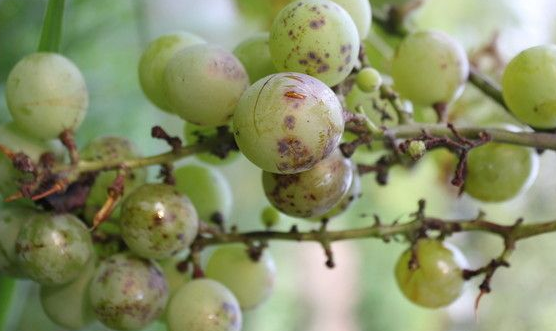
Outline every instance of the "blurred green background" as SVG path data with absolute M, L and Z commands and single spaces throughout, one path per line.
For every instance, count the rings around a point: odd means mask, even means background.
M 254 311 L 245 314 L 245 331 L 306 331 L 493 330 L 556 330 L 556 261 L 553 253 L 556 249 L 556 235 L 546 235 L 520 243 L 511 259 L 512 268 L 498 271 L 492 284 L 493 292 L 482 300 L 478 315 L 474 315 L 473 304 L 479 280 L 471 281 L 463 297 L 448 308 L 434 311 L 422 309 L 404 299 L 394 283 L 392 266 L 406 245 L 394 242 L 389 244 L 374 240 L 363 240 L 333 244 L 338 266 L 333 270 L 325 269 L 322 250 L 318 245 L 273 242 L 270 249 L 276 259 L 278 270 L 276 289 L 270 300 Z M 80 67 L 87 81 L 91 100 L 88 115 L 78 134 L 79 146 L 99 135 L 123 135 L 132 139 L 145 155 L 166 151 L 166 145 L 149 137 L 150 127 L 160 124 L 173 134 L 182 135 L 182 121 L 158 110 L 142 95 L 137 78 L 137 66 L 140 55 L 147 42 L 161 34 L 180 29 L 194 32 L 209 41 L 231 49 L 242 40 L 268 27 L 273 14 L 288 0 L 68 0 L 61 51 Z M 379 214 L 384 221 L 407 220 L 420 198 L 428 199 L 428 213 L 448 218 L 472 217 L 483 209 L 490 219 L 509 224 L 519 217 L 531 222 L 556 218 L 556 178 L 552 171 L 556 162 L 553 152 L 545 152 L 541 157 L 540 173 L 532 188 L 525 194 L 509 202 L 497 204 L 479 203 L 465 196 L 458 198 L 455 190 L 447 185 L 454 160 L 442 153 L 430 153 L 412 170 L 394 168 L 388 187 L 378 187 L 371 176 L 363 177 L 364 195 L 350 211 L 332 222 L 331 228 L 338 229 L 371 224 L 373 214 Z M 497 46 L 502 64 L 525 47 L 556 41 L 556 2 L 552 0 L 429 0 L 410 18 L 414 27 L 444 30 L 462 42 L 470 54 L 474 54 L 498 33 Z M 10 69 L 20 58 L 36 49 L 46 0 L 0 0 L 0 95 Z M 260 181 L 260 171 L 242 157 L 233 163 L 219 168 L 232 184 L 235 200 L 232 221 L 242 230 L 259 229 L 259 212 L 266 204 Z M 62 330 L 47 320 L 37 300 L 37 287 L 21 280 L 10 303 L 8 331 L 51 331 Z M 461 123 L 484 123 L 507 118 L 497 106 L 468 86 L 462 99 L 452 106 L 452 120 Z M 482 266 L 499 253 L 501 244 L 497 237 L 475 234 L 458 234 L 449 240 L 461 247 L 472 267 Z M 302 230 L 316 227 L 314 223 L 285 218 L 279 226 L 284 230 L 297 223 Z M 374 32 L 367 42 L 387 53 L 391 51 Z M 479 65 L 495 77 L 501 73 L 494 60 Z M 371 0 L 374 10 L 379 11 L 390 2 L 401 4 L 406 1 Z M 3 100 L 0 104 L 0 123 L 11 121 Z M 387 71 L 387 62 L 371 63 Z M 87 330 L 106 330 L 99 323 Z M 158 323 L 149 330 L 165 330 Z M 378 62 L 381 56 L 370 54 Z M 0 299 L 8 295 L 0 292 Z

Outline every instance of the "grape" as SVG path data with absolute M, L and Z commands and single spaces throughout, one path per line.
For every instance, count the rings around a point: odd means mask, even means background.
M 410 270 L 409 263 L 413 253 L 411 249 L 406 250 L 401 256 L 397 262 L 395 269 L 395 275 L 397 283 L 402 292 L 409 300 L 418 305 L 429 308 L 439 308 L 450 304 L 458 298 L 461 294 L 463 287 L 464 280 L 462 276 L 462 270 L 453 252 L 443 245 L 443 243 L 432 239 L 420 239 L 416 244 L 414 250 L 418 265 L 416 269 Z
M 533 149 L 514 145 L 495 143 L 490 143 L 473 149 L 468 154 L 466 175 L 464 189 L 469 195 L 479 200 L 487 202 L 498 202 L 509 200 L 530 187 L 538 172 L 538 156 Z
M 263 185 L 266 196 L 273 206 L 284 213 L 291 216 L 307 218 L 320 216 L 332 209 L 344 196 L 347 192 L 351 183 L 353 174 L 351 160 L 343 157 L 340 151 L 337 150 L 327 158 L 320 162 L 313 168 L 307 171 L 296 174 L 275 174 L 267 172 L 263 172 Z
M 287 71 L 302 72 L 317 78 L 329 86 L 333 86 L 344 80 L 349 74 L 356 64 L 360 45 L 358 31 L 352 19 L 344 9 L 332 1 L 326 0 L 305 0 L 293 2 L 282 9 L 274 20 L 270 32 L 269 46 L 273 62 L 278 71 Z
M 277 72 L 271 58 L 269 46 L 269 33 L 261 33 L 243 41 L 234 49 L 233 53 L 243 65 L 248 75 L 251 82 L 255 82 L 260 79 L 266 76 Z
M 368 67 L 363 69 L 357 74 L 356 79 L 356 83 L 358 88 L 362 91 L 367 93 L 376 91 L 382 83 L 382 78 L 379 72 L 372 68 Z
M 259 260 L 254 262 L 248 255 L 246 247 L 242 245 L 228 245 L 219 248 L 212 254 L 207 263 L 205 271 L 207 277 L 215 280 L 221 283 L 225 286 L 234 294 L 243 310 L 253 309 L 267 299 L 272 292 L 274 285 L 276 270 L 274 260 L 268 251 L 264 250 Z
M 229 220 L 231 215 L 233 199 L 231 188 L 226 178 L 219 172 L 215 169 L 209 167 L 196 165 L 186 165 L 175 170 L 174 174 L 176 181 L 176 189 L 181 193 L 186 195 L 190 198 L 198 213 L 200 219 L 207 222 L 212 221 L 225 220 Z
M 209 126 L 225 125 L 231 118 L 240 96 L 247 87 L 249 82 L 248 77 L 241 63 L 233 54 L 218 46 L 207 44 L 201 44 L 189 47 L 175 54 L 173 58 L 169 61 L 165 72 L 164 85 L 165 95 L 172 111 L 185 120 L 198 125 Z
M 202 142 L 207 138 L 216 136 L 218 133 L 218 127 L 208 127 L 200 126 L 190 123 L 184 122 L 184 137 L 187 144 L 194 144 Z M 198 159 L 204 162 L 215 165 L 221 165 L 228 164 L 236 160 L 239 155 L 238 151 L 232 150 L 227 154 L 226 158 L 223 159 L 218 156 L 213 154 L 209 152 L 203 153 L 197 153 L 196 156 Z
M 360 176 L 359 175 L 356 166 L 352 166 L 352 171 L 353 173 L 351 183 L 347 192 L 343 197 L 333 208 L 323 215 L 313 220 L 318 221 L 325 219 L 330 219 L 346 211 L 353 201 L 361 196 L 362 193 Z
M 123 202 L 120 221 L 122 238 L 131 250 L 141 257 L 158 259 L 167 258 L 190 245 L 198 233 L 198 218 L 197 213 L 190 200 L 179 192 L 172 186 L 164 184 L 144 184 L 131 193 Z
M 380 92 L 378 91 L 366 93 L 361 90 L 355 85 L 346 96 L 345 100 L 348 108 L 351 112 L 357 112 L 357 107 L 362 107 L 365 114 L 375 125 L 380 126 L 392 127 L 397 125 L 399 121 L 397 113 L 391 104 L 386 100 L 380 98 Z
M 16 251 L 19 264 L 28 277 L 43 285 L 59 285 L 67 283 L 77 278 L 93 254 L 91 237 L 87 229 L 79 219 L 71 214 L 63 214 L 39 213 L 30 219 L 28 224 L 21 229 L 16 241 Z
M 16 241 L 18 235 L 20 231 L 27 223 L 29 219 L 33 217 L 36 212 L 33 209 L 21 207 L 10 207 L 0 208 L 0 275 L 7 275 L 13 277 L 23 277 L 24 275 L 17 264 Z
M 92 308 L 97 318 L 108 327 L 118 330 L 135 330 L 143 328 L 152 322 L 162 314 L 168 298 L 168 287 L 160 266 L 153 261 L 140 258 L 128 253 L 121 253 L 112 256 L 100 264 L 94 275 L 90 285 L 89 292 Z
M 84 79 L 78 68 L 68 59 L 58 54 L 52 53 L 33 53 L 21 59 L 11 71 L 6 82 L 6 100 L 10 112 L 17 125 L 28 134 L 41 139 L 50 139 L 55 138 L 67 129 L 75 131 L 80 125 L 85 116 L 88 105 L 88 94 Z
M 332 0 L 338 4 L 348 12 L 356 26 L 359 34 L 359 39 L 365 39 L 368 35 L 370 31 L 372 16 L 371 3 L 367 0 Z
M 164 274 L 166 280 L 168 285 L 169 293 L 170 299 L 177 291 L 182 285 L 191 280 L 191 277 L 187 270 L 180 270 L 181 263 L 186 260 L 186 251 L 183 251 L 167 259 L 162 260 L 159 262 Z
M 186 32 L 177 32 L 169 34 L 163 35 L 150 42 L 140 59 L 138 71 L 139 73 L 139 80 L 144 93 L 149 99 L 153 103 L 162 110 L 172 112 L 164 94 L 163 85 L 166 67 L 170 59 L 178 52 L 187 47 L 198 44 L 205 43 L 203 39 L 196 35 Z
M 242 314 L 237 300 L 231 292 L 223 285 L 213 280 L 207 279 L 197 279 L 183 285 L 172 298 L 167 308 L 167 323 L 169 331 L 237 331 L 241 330 L 242 322 Z
M 271 206 L 267 206 L 262 210 L 261 215 L 261 220 L 263 224 L 264 224 L 266 228 L 270 228 L 276 225 L 280 220 L 280 214 L 278 210 Z
M 73 330 L 78 330 L 83 328 L 95 320 L 88 294 L 89 284 L 95 270 L 95 262 L 92 258 L 85 268 L 74 281 L 64 285 L 56 286 L 41 286 L 40 291 L 40 300 L 44 311 L 49 318 L 55 323 L 65 328 Z
M 540 128 L 556 128 L 556 45 L 541 45 L 524 50 L 511 60 L 504 72 L 502 80 L 503 94 L 504 100 L 511 111 L 518 119 L 530 125 Z
M 342 108 L 334 92 L 318 80 L 307 75 L 296 73 L 280 73 L 263 78 L 250 87 L 243 95 L 235 112 L 233 122 L 235 139 L 242 153 L 256 165 L 266 171 L 276 173 L 295 173 L 310 169 L 318 162 L 330 154 L 338 144 L 343 131 L 344 123 Z
M 404 97 L 419 105 L 429 106 L 449 102 L 461 94 L 468 75 L 469 66 L 465 51 L 462 46 L 445 33 L 437 31 L 423 31 L 410 34 L 400 44 L 392 61 L 392 76 L 397 90 Z

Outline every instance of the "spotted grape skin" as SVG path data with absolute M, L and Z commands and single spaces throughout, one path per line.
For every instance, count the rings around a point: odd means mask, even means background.
M 395 275 L 397 283 L 404 296 L 412 302 L 420 306 L 428 308 L 438 308 L 446 306 L 458 299 L 462 293 L 464 281 L 462 273 L 462 267 L 458 262 L 457 255 L 461 255 L 460 253 L 456 254 L 446 247 L 440 241 L 429 239 L 420 239 L 415 245 L 413 250 L 417 264 L 414 269 L 410 269 L 410 261 L 412 257 L 412 249 L 406 250 L 397 261 L 395 268 Z
M 140 258 L 128 253 L 119 253 L 101 262 L 93 276 L 89 289 L 90 301 L 96 318 L 110 328 L 117 330 L 137 330 L 147 326 L 162 314 L 168 299 L 168 287 L 160 266 L 154 261 Z
M 344 80 L 356 65 L 360 44 L 357 28 L 349 14 L 340 5 L 328 0 L 305 0 L 292 2 L 282 9 L 274 20 L 271 27 L 269 44 L 272 59 L 276 68 L 282 72 L 288 71 L 304 73 L 317 78 L 329 86 L 333 86 Z
M 16 244 L 16 240 L 18 235 L 21 230 L 36 213 L 35 210 L 27 207 L 11 206 L 0 208 L 0 275 L 6 275 L 12 277 L 24 277 L 24 273 L 18 265 L 17 261 Z
M 367 0 L 332 0 L 338 4 L 348 12 L 356 26 L 359 34 L 359 39 L 363 40 L 367 37 L 370 31 L 371 22 L 372 18 L 372 11 L 370 2 Z
M 269 33 L 260 33 L 243 41 L 234 49 L 233 53 L 243 65 L 248 75 L 251 82 L 255 82 L 264 77 L 277 72 L 270 54 L 269 43 Z
M 90 233 L 84 225 L 78 218 L 71 214 L 38 213 L 20 230 L 16 242 L 16 249 L 18 264 L 29 278 L 43 285 L 61 285 L 72 281 L 77 278 L 85 266 L 93 256 L 93 248 Z
M 402 97 L 406 98 L 418 105 L 427 106 L 446 104 L 458 97 L 462 92 L 469 73 L 469 66 L 466 54 L 462 46 L 448 35 L 439 31 L 420 31 L 408 35 L 399 45 L 392 60 L 392 77 L 397 91 L 401 93 Z
M 511 60 L 505 69 L 502 80 L 502 86 L 503 98 L 511 112 L 521 121 L 534 127 L 541 128 L 552 128 L 556 127 L 556 45 L 541 45 L 524 50 Z
M 65 130 L 75 131 L 79 127 L 85 116 L 88 105 L 88 94 L 84 78 L 78 68 L 70 60 L 59 54 L 38 52 L 28 55 L 19 61 L 11 71 L 6 82 L 6 90 L 5 94 L 8 107 L 15 123 L 29 135 L 42 139 L 52 139 L 57 137 Z
M 184 137 L 187 144 L 195 144 L 204 142 L 206 139 L 214 137 L 218 135 L 218 127 L 206 126 L 199 126 L 191 123 L 185 122 L 184 125 Z M 233 162 L 238 159 L 239 153 L 235 150 L 230 150 L 224 159 L 210 152 L 199 153 L 195 154 L 196 158 L 206 163 L 213 165 L 224 165 L 229 164 Z
M 307 171 L 296 174 L 275 174 L 267 172 L 263 172 L 263 187 L 267 198 L 272 205 L 285 214 L 296 217 L 308 218 L 320 216 L 332 209 L 344 196 L 347 192 L 351 183 L 353 174 L 351 160 L 344 157 L 338 149 L 332 155 L 318 163 L 315 167 Z
M 198 215 L 193 205 L 187 196 L 183 195 L 172 186 L 164 184 L 145 184 L 132 192 L 123 202 L 120 219 L 121 237 L 133 252 L 142 257 L 160 259 L 166 258 L 190 246 L 198 231 Z
M 183 285 L 170 301 L 167 313 L 167 325 L 169 331 L 237 331 L 241 330 L 242 322 L 242 314 L 239 304 L 237 300 L 230 290 L 220 283 L 210 279 L 197 279 Z
M 186 121 L 203 126 L 214 126 L 225 125 L 231 118 L 243 91 L 248 87 L 249 79 L 241 62 L 230 52 L 218 46 L 210 44 L 199 44 L 188 47 L 177 53 L 169 61 L 165 71 L 164 86 L 165 95 L 172 111 Z
M 340 102 L 332 90 L 318 80 L 308 75 L 297 73 L 278 73 L 264 78 L 252 85 L 243 95 L 234 114 L 233 129 L 236 142 L 241 152 L 258 167 L 268 172 L 289 174 L 308 170 L 331 153 L 338 144 L 344 129 L 344 121 Z
M 333 208 L 323 215 L 316 218 L 310 219 L 316 221 L 329 220 L 341 214 L 346 211 L 355 200 L 359 198 L 362 194 L 361 181 L 360 176 L 355 165 L 352 165 L 352 171 L 353 173 L 351 183 L 347 192 L 344 196 Z

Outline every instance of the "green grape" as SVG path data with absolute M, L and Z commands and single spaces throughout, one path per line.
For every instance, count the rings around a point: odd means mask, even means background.
M 141 156 L 132 142 L 125 138 L 113 136 L 99 137 L 93 140 L 81 150 L 80 154 L 82 159 L 88 161 L 107 161 L 124 160 Z M 92 221 L 96 213 L 101 209 L 108 197 L 108 189 L 113 183 L 117 176 L 117 170 L 105 171 L 98 174 L 86 200 L 84 213 L 86 221 Z M 124 183 L 124 198 L 137 187 L 145 183 L 147 172 L 145 168 L 137 168 L 127 173 Z M 119 204 L 112 215 L 116 217 L 119 213 Z
M 261 215 L 261 220 L 264 225 L 266 228 L 270 228 L 274 226 L 280 222 L 280 214 L 278 210 L 271 206 L 267 206 L 262 210 Z
M 176 180 L 176 188 L 179 192 L 188 196 L 195 207 L 198 213 L 200 219 L 207 222 L 223 220 L 229 220 L 231 216 L 233 197 L 231 188 L 226 178 L 218 170 L 205 166 L 194 165 L 193 164 L 180 167 L 174 171 L 174 176 Z
M 166 305 L 168 297 L 168 286 L 160 267 L 156 262 L 136 257 L 128 253 L 121 253 L 112 256 L 106 260 L 102 261 L 95 272 L 89 288 L 89 295 L 94 314 L 104 325 L 117 330 L 137 330 L 147 326 L 162 314 Z
M 43 285 L 60 285 L 70 282 L 78 277 L 80 273 L 93 255 L 93 248 L 90 233 L 81 221 L 71 214 L 61 214 L 39 213 L 30 219 L 28 224 L 20 230 L 16 242 L 16 251 L 18 258 L 18 262 L 22 269 L 29 278 Z
M 51 53 L 33 53 L 21 59 L 11 71 L 6 82 L 6 99 L 9 110 L 16 124 L 28 134 L 41 139 L 51 139 L 55 138 L 67 129 L 75 131 L 79 127 L 85 116 L 88 105 L 88 94 L 84 79 L 78 68 L 68 59 L 59 54 Z
M 207 263 L 205 271 L 206 276 L 219 282 L 225 286 L 234 294 L 238 301 L 242 310 L 246 310 L 254 308 L 266 300 L 271 294 L 273 290 L 276 272 L 276 267 L 273 259 L 268 250 L 264 250 L 258 261 L 254 261 L 247 255 L 247 248 L 243 245 L 228 245 L 219 248 L 212 254 Z
M 241 62 L 231 53 L 221 47 L 209 44 L 200 44 L 191 46 L 177 53 L 169 61 L 165 71 L 164 86 L 165 95 L 172 111 L 185 120 L 198 125 L 209 126 L 225 125 L 231 118 L 243 91 L 248 87 L 249 79 Z
M 17 237 L 22 228 L 26 226 L 27 222 L 35 215 L 36 211 L 30 208 L 18 207 L 17 206 L 13 207 L 9 206 L 0 208 L 0 275 L 5 275 L 13 277 L 22 277 L 25 275 L 17 264 L 16 243 Z
M 382 83 L 382 78 L 379 72 L 375 68 L 366 67 L 359 72 L 356 77 L 356 83 L 358 88 L 362 91 L 367 93 L 377 91 Z
M 313 219 L 308 219 L 311 220 L 320 221 L 324 219 L 330 219 L 339 215 L 348 209 L 352 202 L 360 197 L 362 193 L 360 175 L 358 174 L 357 167 L 353 165 L 352 170 L 353 173 L 351 183 L 347 192 L 344 196 L 333 208 L 323 215 L 317 218 Z
M 538 172 L 538 156 L 533 149 L 514 145 L 495 143 L 490 143 L 473 149 L 468 154 L 466 175 L 464 187 L 465 192 L 476 199 L 487 202 L 499 202 L 509 200 L 530 187 Z
M 412 255 L 412 249 L 406 250 L 398 260 L 395 269 L 395 275 L 397 283 L 401 291 L 409 300 L 418 305 L 429 308 L 437 308 L 449 305 L 461 295 L 463 288 L 464 280 L 462 274 L 462 266 L 458 264 L 458 260 L 457 256 L 461 253 L 456 254 L 445 246 L 440 241 L 429 239 L 420 239 L 416 244 L 414 250 L 418 265 L 415 270 L 411 270 L 409 265 Z
M 463 48 L 459 43 L 443 32 L 435 31 L 423 31 L 410 34 L 403 40 L 397 49 L 392 62 L 392 76 L 396 89 L 406 98 L 419 105 L 430 106 L 437 104 L 446 104 L 460 95 L 463 90 L 469 71 L 469 66 L 466 54 Z
M 370 31 L 372 16 L 371 4 L 370 4 L 369 0 L 332 0 L 338 4 L 348 12 L 356 26 L 359 34 L 359 39 L 363 40 L 367 37 Z
M 184 137 L 187 144 L 195 144 L 201 142 L 210 137 L 216 136 L 218 132 L 218 127 L 211 127 L 199 126 L 188 122 L 184 122 Z M 237 151 L 233 150 L 227 154 L 226 158 L 223 159 L 209 152 L 204 153 L 200 153 L 194 154 L 198 159 L 204 162 L 215 165 L 223 165 L 228 164 L 238 159 L 239 154 Z
M 520 120 L 532 126 L 539 128 L 556 128 L 556 45 L 541 45 L 524 50 L 511 60 L 504 72 L 502 80 L 502 89 L 504 100 L 513 114 Z
M 344 121 L 340 102 L 332 90 L 315 78 L 300 73 L 279 73 L 261 79 L 246 90 L 241 99 L 234 115 L 233 123 L 236 142 L 241 152 L 256 165 L 266 171 L 276 173 L 295 173 L 310 169 L 318 162 L 330 154 L 338 144 L 343 132 Z
M 327 158 L 318 163 L 315 167 L 307 171 L 295 174 L 275 174 L 267 172 L 263 172 L 263 187 L 266 195 L 271 204 L 279 210 L 284 213 L 291 216 L 307 218 L 320 216 L 332 209 L 344 196 L 347 192 L 352 181 L 353 172 L 351 160 L 344 157 L 338 149 Z
M 169 295 L 170 299 L 177 290 L 187 282 L 189 282 L 191 279 L 190 273 L 185 270 L 180 270 L 181 264 L 185 261 L 187 256 L 186 251 L 183 251 L 169 258 L 160 261 L 159 263 L 163 271 L 166 280 L 168 285 Z
M 399 119 L 397 113 L 391 104 L 386 100 L 380 98 L 380 92 L 376 91 L 369 93 L 364 92 L 355 85 L 346 96 L 345 101 L 349 111 L 353 112 L 357 112 L 358 107 L 361 107 L 364 113 L 369 119 L 373 123 L 378 126 L 383 126 L 390 127 L 398 125 Z
M 270 54 L 269 43 L 269 33 L 261 33 L 243 41 L 234 49 L 233 53 L 243 65 L 246 71 L 249 76 L 250 82 L 255 82 L 266 76 L 277 72 Z
M 144 93 L 149 99 L 153 103 L 162 110 L 172 112 L 164 94 L 163 86 L 165 70 L 169 61 L 176 53 L 189 46 L 205 43 L 203 39 L 196 35 L 186 32 L 176 32 L 169 34 L 163 35 L 150 42 L 140 59 L 138 71 L 139 73 L 139 80 Z
M 360 46 L 357 28 L 348 13 L 340 6 L 330 0 L 304 0 L 293 2 L 283 8 L 274 20 L 270 32 L 269 46 L 273 62 L 278 71 L 288 71 L 301 72 L 317 78 L 329 86 L 337 85 L 347 77 L 356 64 Z
M 170 185 L 162 184 L 145 184 L 135 190 L 124 200 L 121 211 L 120 224 L 122 238 L 131 250 L 141 257 L 160 259 L 166 258 L 188 247 L 197 235 L 198 229 L 198 218 L 196 210 L 188 197 L 183 195 Z
M 229 289 L 214 280 L 206 279 L 197 279 L 183 285 L 172 298 L 167 308 L 167 325 L 169 331 L 237 331 L 241 330 L 242 322 L 242 314 L 237 300 Z
M 85 268 L 74 281 L 64 285 L 56 286 L 41 286 L 40 291 L 40 301 L 43 309 L 47 316 L 55 323 L 65 328 L 73 330 L 79 330 L 92 323 L 95 319 L 90 302 L 88 293 L 89 285 L 95 270 L 95 262 L 92 258 Z
M 420 140 L 413 140 L 415 141 L 411 141 L 408 147 L 407 152 L 413 159 L 417 160 L 419 159 L 425 154 L 426 150 L 426 146 L 424 142 Z

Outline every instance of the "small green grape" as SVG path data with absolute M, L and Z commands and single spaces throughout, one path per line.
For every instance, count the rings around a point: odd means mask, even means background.
M 261 215 L 261 220 L 264 225 L 266 228 L 270 228 L 276 225 L 280 220 L 280 214 L 278 210 L 271 206 L 267 206 L 262 210 Z
M 317 78 L 329 86 L 337 85 L 347 77 L 356 64 L 360 45 L 358 31 L 352 19 L 344 9 L 332 1 L 326 0 L 304 0 L 293 2 L 283 8 L 274 20 L 270 32 L 269 46 L 273 62 L 278 71 L 301 72 Z
M 72 214 L 37 213 L 20 231 L 16 241 L 16 251 L 18 258 L 18 263 L 29 278 L 43 285 L 61 285 L 72 281 L 77 278 L 85 266 L 93 255 L 93 248 L 90 233 L 81 221 Z
M 172 112 L 164 93 L 163 86 L 165 70 L 170 59 L 178 52 L 185 48 L 193 45 L 206 43 L 201 37 L 187 32 L 179 32 L 163 35 L 150 42 L 140 59 L 138 71 L 139 73 L 139 80 L 144 93 L 152 103 L 162 110 Z
M 267 172 L 280 173 L 295 173 L 310 169 L 318 162 L 330 154 L 338 144 L 343 132 L 344 121 L 340 102 L 332 90 L 315 78 L 300 73 L 279 73 L 261 79 L 246 90 L 241 99 L 234 115 L 233 124 L 234 135 L 241 152 L 253 163 Z
M 362 91 L 367 93 L 377 91 L 382 83 L 382 78 L 379 72 L 375 68 L 366 67 L 359 72 L 356 77 L 356 83 L 358 88 Z
M 179 192 L 188 196 L 195 207 L 201 220 L 208 222 L 220 220 L 229 220 L 231 216 L 233 197 L 231 188 L 226 178 L 218 170 L 205 166 L 194 165 L 192 164 L 180 167 L 174 171 L 174 176 L 176 180 L 176 188 Z
M 415 140 L 410 142 L 408 148 L 407 152 L 413 159 L 417 160 L 419 159 L 425 154 L 426 150 L 426 146 L 424 142 L 420 140 Z
M 541 45 L 524 50 L 511 60 L 504 72 L 502 80 L 502 89 L 504 100 L 513 114 L 520 120 L 532 126 L 539 128 L 556 128 L 556 45 Z
M 273 259 L 268 250 L 264 250 L 263 253 L 258 261 L 253 261 L 248 255 L 245 245 L 228 245 L 219 248 L 212 254 L 207 263 L 205 271 L 207 277 L 215 280 L 221 283 L 225 286 L 234 294 L 238 301 L 242 310 L 252 309 L 268 299 L 273 290 L 276 272 L 276 267 Z
M 172 298 L 167 309 L 167 325 L 169 331 L 237 331 L 241 330 L 242 324 L 242 315 L 240 307 L 237 300 L 229 289 L 223 285 L 213 280 L 207 279 L 197 279 L 183 285 Z
M 29 135 L 43 139 L 52 139 L 57 137 L 65 130 L 76 130 L 84 119 L 88 105 L 88 94 L 84 79 L 78 68 L 68 59 L 59 54 L 51 53 L 33 53 L 21 59 L 11 71 L 6 82 L 6 99 L 9 110 L 16 124 Z
M 233 53 L 243 65 L 249 76 L 250 82 L 255 82 L 266 76 L 277 72 L 270 54 L 269 43 L 269 33 L 260 33 L 243 41 L 234 49 Z
M 186 260 L 186 251 L 183 251 L 169 258 L 159 261 L 161 267 L 168 285 L 169 295 L 169 299 L 176 293 L 178 289 L 186 283 L 191 281 L 191 274 L 185 270 L 178 270 L 181 263 Z
M 233 54 L 218 46 L 207 44 L 197 44 L 189 47 L 175 54 L 173 58 L 169 60 L 165 73 L 164 84 L 165 95 L 173 112 L 188 122 L 204 126 L 214 126 L 225 125 L 231 118 L 243 91 L 248 87 L 249 79 L 242 64 Z
M 102 261 L 95 272 L 89 288 L 89 294 L 93 311 L 98 319 L 108 327 L 118 330 L 137 330 L 147 326 L 162 314 L 168 298 L 168 286 L 160 266 L 153 261 L 140 258 L 128 253 L 120 253 Z
M 37 213 L 34 209 L 22 207 L 10 207 L 0 208 L 0 275 L 5 275 L 13 277 L 24 277 L 24 274 L 17 263 L 16 244 L 17 237 L 22 228 L 26 226 L 27 222 Z
M 120 224 L 122 238 L 133 252 L 142 257 L 160 259 L 166 258 L 188 247 L 197 235 L 198 229 L 198 217 L 195 209 L 188 197 L 183 195 L 170 185 L 162 184 L 145 184 L 135 190 L 124 200 L 121 211 Z
M 330 219 L 339 215 L 348 209 L 352 202 L 359 198 L 361 196 L 362 192 L 360 175 L 359 174 L 356 166 L 352 166 L 352 171 L 353 173 L 351 183 L 347 192 L 341 200 L 330 210 L 326 213 L 316 218 L 310 220 L 320 221 L 324 219 Z
M 315 167 L 307 171 L 295 174 L 275 174 L 267 172 L 263 172 L 263 187 L 266 195 L 271 204 L 279 210 L 290 216 L 307 218 L 320 216 L 332 209 L 344 196 L 347 192 L 352 181 L 353 172 L 351 160 L 344 157 L 338 149 L 327 158 L 318 163 Z
M 436 104 L 447 103 L 458 97 L 463 90 L 469 71 L 469 66 L 466 54 L 463 48 L 459 43 L 443 32 L 435 31 L 423 31 L 410 34 L 403 40 L 397 49 L 392 62 L 392 76 L 396 89 L 406 98 L 419 105 L 430 106 Z
M 353 20 L 357 28 L 360 40 L 365 39 L 368 35 L 370 31 L 372 16 L 372 11 L 370 2 L 367 0 L 332 0 L 338 4 L 347 11 Z
M 463 288 L 464 281 L 462 273 L 462 269 L 458 262 L 456 255 L 461 255 L 460 253 L 456 254 L 446 247 L 440 241 L 429 239 L 420 239 L 415 245 L 414 250 L 418 265 L 416 269 L 412 270 L 409 265 L 412 254 L 412 249 L 406 250 L 397 261 L 395 268 L 395 275 L 397 283 L 404 296 L 414 303 L 427 308 L 437 308 L 449 305 L 461 295 Z
M 202 142 L 206 139 L 210 137 L 216 136 L 218 132 L 218 127 L 209 127 L 199 126 L 188 122 L 184 122 L 184 137 L 187 144 L 194 144 Z M 198 159 L 204 162 L 214 165 L 223 165 L 231 163 L 238 158 L 239 154 L 236 150 L 232 150 L 227 154 L 226 158 L 223 159 L 209 152 L 204 153 L 200 153 L 194 154 Z
M 358 108 L 361 107 L 364 113 L 369 119 L 373 123 L 378 126 L 392 127 L 397 125 L 399 121 L 398 114 L 390 103 L 386 100 L 380 98 L 380 92 L 376 91 L 368 93 L 364 92 L 355 85 L 347 95 L 346 94 L 345 100 L 349 111 L 356 113 Z

